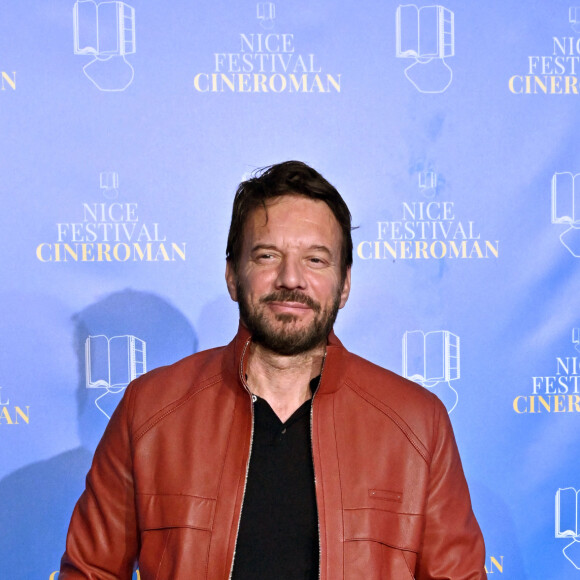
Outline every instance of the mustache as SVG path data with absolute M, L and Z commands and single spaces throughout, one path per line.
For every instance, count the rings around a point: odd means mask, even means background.
M 260 303 L 279 302 L 295 302 L 304 304 L 313 310 L 318 314 L 321 310 L 321 304 L 308 296 L 296 290 L 278 290 L 260 298 Z

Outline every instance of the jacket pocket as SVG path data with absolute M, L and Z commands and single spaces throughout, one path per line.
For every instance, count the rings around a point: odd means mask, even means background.
M 216 501 L 212 499 L 186 495 L 160 494 L 138 494 L 137 498 L 141 544 L 139 559 L 140 576 L 142 580 L 172 580 L 176 578 L 205 578 L 207 573 L 208 555 Z
M 190 528 L 211 531 L 213 524 L 213 519 L 216 500 L 212 499 L 188 495 L 168 494 L 138 494 L 137 499 L 141 531 L 177 527 Z
M 424 519 L 423 515 L 400 513 L 373 508 L 344 509 L 344 531 L 345 541 L 370 540 L 398 549 L 418 552 L 420 546 Z
M 363 580 L 393 578 L 400 579 L 413 578 L 417 555 L 420 549 L 424 519 L 423 515 L 400 513 L 372 508 L 344 509 L 345 569 L 345 578 Z

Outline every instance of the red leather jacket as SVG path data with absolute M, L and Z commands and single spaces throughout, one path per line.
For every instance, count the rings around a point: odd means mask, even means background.
M 137 564 L 142 580 L 163 579 L 227 580 L 231 574 L 251 446 L 253 425 L 251 398 L 242 381 L 249 337 L 243 328 L 230 345 L 196 354 L 170 366 L 151 371 L 131 384 L 108 425 L 87 478 L 87 486 L 73 513 L 59 578 L 129 579 Z M 432 393 L 352 354 L 331 333 L 320 384 L 312 405 L 312 444 L 320 535 L 320 580 L 485 579 L 483 538 L 472 511 L 468 491 L 446 409 Z

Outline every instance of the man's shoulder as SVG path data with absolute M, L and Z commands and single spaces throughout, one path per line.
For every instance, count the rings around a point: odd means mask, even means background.
M 432 418 L 442 412 L 446 412 L 444 406 L 436 395 L 422 386 L 355 354 L 346 351 L 346 361 L 344 379 L 345 385 L 368 403 L 392 417 L 396 416 L 409 424 L 423 423 L 426 421 L 430 423 Z
M 398 375 L 361 357 L 346 351 L 341 391 L 346 395 L 341 397 L 344 406 L 343 410 L 345 414 L 362 414 L 370 419 L 378 413 L 383 417 L 384 421 L 395 427 L 428 462 L 431 455 L 436 435 L 442 425 L 447 430 L 451 429 L 446 409 L 437 396 L 422 386 Z M 376 424 L 370 420 L 369 424 Z
M 172 364 L 154 369 L 136 379 L 129 385 L 126 397 L 130 399 L 133 414 L 138 413 L 143 420 L 145 415 L 151 416 L 163 409 L 168 408 L 209 388 L 223 382 L 224 364 L 229 350 L 227 346 L 223 346 L 202 351 L 188 356 Z
M 143 387 L 146 383 L 154 383 L 162 381 L 167 381 L 178 384 L 182 378 L 186 377 L 190 378 L 202 378 L 220 372 L 224 354 L 228 346 L 221 346 L 191 354 L 171 364 L 156 368 L 141 376 L 138 380 Z

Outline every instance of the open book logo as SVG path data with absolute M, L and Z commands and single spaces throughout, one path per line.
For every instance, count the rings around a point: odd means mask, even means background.
M 418 186 L 419 190 L 426 198 L 430 199 L 436 196 L 437 190 L 437 173 L 430 171 L 426 170 L 418 172 Z
M 573 174 L 570 172 L 555 172 L 552 178 L 551 187 L 551 222 L 554 224 L 569 226 L 566 230 L 560 234 L 560 238 L 561 242 L 574 257 L 580 257 L 580 174 Z
M 577 327 L 572 329 L 572 343 L 574 344 L 574 348 L 579 352 L 580 352 L 580 328 Z
M 146 342 L 132 335 L 122 335 L 109 338 L 103 334 L 86 337 L 85 347 L 86 388 L 101 388 L 105 392 L 95 400 L 95 406 L 110 419 L 110 415 L 100 406 L 100 400 L 107 395 L 120 393 L 133 380 L 146 372 Z
M 445 405 L 449 414 L 454 410 L 458 402 L 458 393 L 449 383 L 460 378 L 460 340 L 458 336 L 446 330 L 426 332 L 417 330 L 405 332 L 402 343 L 403 357 L 403 376 L 435 392 Z
M 569 8 L 569 22 L 572 28 L 576 33 L 580 33 L 580 6 L 574 6 Z
M 99 178 L 100 188 L 107 199 L 116 199 L 118 196 L 119 180 L 119 176 L 117 172 L 103 171 L 105 172 L 100 172 Z
M 400 58 L 413 59 L 413 63 L 405 69 L 405 75 L 420 93 L 442 93 L 449 87 L 452 81 L 452 71 L 444 59 L 454 55 L 455 46 L 454 35 L 454 13 L 441 5 L 427 6 L 420 8 L 413 4 L 399 5 L 396 12 L 396 56 Z
M 265 29 L 272 29 L 274 25 L 275 13 L 275 4 L 271 2 L 258 2 L 257 5 L 257 17 L 260 22 L 260 25 Z
M 559 488 L 556 493 L 555 500 L 555 537 L 559 539 L 569 539 L 573 540 L 563 549 L 563 554 L 572 564 L 575 568 L 580 570 L 580 546 L 579 511 L 579 492 L 574 488 L 569 487 L 567 488 Z
M 135 34 L 135 12 L 132 7 L 121 1 L 110 1 L 96 2 L 92 0 L 77 0 L 74 5 L 73 12 L 74 54 L 90 56 L 92 60 L 83 67 L 84 74 L 100 91 L 123 91 L 133 82 L 134 70 L 130 63 L 126 60 L 126 56 L 135 53 L 136 49 Z

